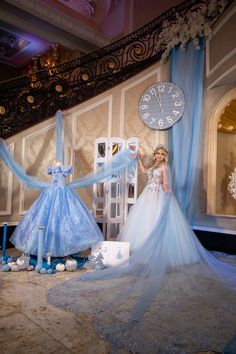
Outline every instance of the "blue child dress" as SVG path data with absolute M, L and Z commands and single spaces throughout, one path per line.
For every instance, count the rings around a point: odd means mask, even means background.
M 49 253 L 54 257 L 62 257 L 78 253 L 79 251 L 88 249 L 99 241 L 103 240 L 103 236 L 93 217 L 77 193 L 65 183 L 66 177 L 72 173 L 72 166 L 66 166 L 62 165 L 48 167 L 48 174 L 52 175 L 53 179 L 52 183 L 49 187 L 44 189 L 32 205 L 16 228 L 10 240 L 14 244 L 16 248 L 25 253 L 31 255 L 37 255 L 38 243 L 38 226 L 44 226 L 45 230 L 43 248 L 43 257 Z

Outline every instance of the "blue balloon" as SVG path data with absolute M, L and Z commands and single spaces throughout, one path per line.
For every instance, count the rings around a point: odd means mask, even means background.
M 41 268 L 40 270 L 40 274 L 46 274 L 47 272 L 48 271 L 44 268 Z
M 38 265 L 35 267 L 35 271 L 39 273 L 42 267 Z
M 8 264 L 5 264 L 2 269 L 4 272 L 9 272 L 10 270 L 10 268 Z

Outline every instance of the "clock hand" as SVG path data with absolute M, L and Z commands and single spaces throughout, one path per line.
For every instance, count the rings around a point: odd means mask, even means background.
M 163 114 L 163 109 L 161 101 L 161 94 L 159 90 L 158 89 L 159 103 L 160 107 Z
M 158 98 L 155 90 L 154 88 L 152 91 L 154 94 L 160 106 L 162 113 L 163 111 L 163 110 L 160 97 L 160 93 L 158 93 L 158 97 L 159 96 Z

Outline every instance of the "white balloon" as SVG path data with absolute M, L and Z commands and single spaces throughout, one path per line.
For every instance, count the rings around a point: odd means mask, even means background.
M 58 263 L 56 266 L 56 270 L 60 272 L 63 272 L 65 269 L 65 265 L 61 263 Z
M 77 261 L 74 259 L 67 259 L 65 265 L 66 270 L 69 271 L 73 271 L 77 269 Z

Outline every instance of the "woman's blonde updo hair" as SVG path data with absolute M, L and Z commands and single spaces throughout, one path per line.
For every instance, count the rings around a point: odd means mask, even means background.
M 167 159 L 168 153 L 168 149 L 165 145 L 161 144 L 157 145 L 154 151 L 154 155 L 161 149 L 162 149 L 166 152 L 165 157 L 165 162 Z

